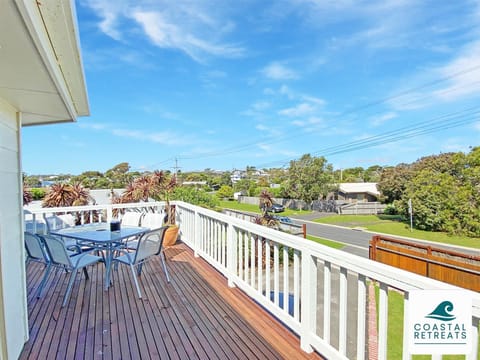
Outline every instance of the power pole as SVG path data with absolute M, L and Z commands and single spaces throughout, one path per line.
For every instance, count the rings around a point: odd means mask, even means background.
M 178 160 L 179 159 L 175 158 L 175 166 L 173 167 L 175 176 L 177 179 L 178 182 L 178 172 L 181 167 L 178 166 Z

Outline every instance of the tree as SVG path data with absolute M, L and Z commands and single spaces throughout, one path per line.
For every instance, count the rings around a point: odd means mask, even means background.
M 173 194 L 173 199 L 184 201 L 194 205 L 196 205 L 212 209 L 219 205 L 219 202 L 217 197 L 201 189 L 197 189 L 193 187 L 187 186 L 182 186 L 177 188 L 176 188 Z
M 341 178 L 341 182 L 365 182 L 365 170 L 361 167 L 356 167 L 352 168 L 347 168 L 342 171 Z
M 328 193 L 334 189 L 334 182 L 332 165 L 328 164 L 326 159 L 323 157 L 313 157 L 309 154 L 305 154 L 298 161 L 291 161 L 288 173 L 288 179 L 286 183 L 285 189 L 290 198 L 300 199 L 308 203 L 326 197 Z
M 125 187 L 128 183 L 132 181 L 133 178 L 128 172 L 130 168 L 129 164 L 127 162 L 123 162 L 114 166 L 114 167 L 110 169 L 105 173 L 105 177 L 109 178 L 109 188 L 121 188 Z
M 469 154 L 457 153 L 452 153 L 429 156 L 420 159 L 409 167 L 409 176 L 405 178 L 404 185 L 399 199 L 395 201 L 395 206 L 399 213 L 404 215 L 408 214 L 408 202 L 410 198 L 413 206 L 413 215 L 414 223 L 417 228 L 432 231 L 440 231 L 471 236 L 480 236 L 480 172 L 479 168 L 480 162 L 480 150 L 474 148 Z
M 388 167 L 384 168 L 381 174 L 380 179 L 377 185 L 378 190 L 382 193 L 382 200 L 386 203 L 391 204 L 396 200 L 400 200 L 402 197 L 406 187 L 412 177 L 412 170 L 410 165 L 404 164 L 400 164 L 394 167 Z
M 374 182 L 378 183 L 380 179 L 382 173 L 383 167 L 382 167 L 378 165 L 374 165 L 367 168 L 364 173 L 364 181 L 367 182 Z
M 254 180 L 248 179 L 242 179 L 238 181 L 233 185 L 234 192 L 242 192 L 246 194 L 249 194 L 249 191 L 252 186 L 256 188 L 256 184 Z
M 233 188 L 227 185 L 222 185 L 218 191 L 217 190 L 216 196 L 220 199 L 229 198 L 233 198 L 234 192 Z

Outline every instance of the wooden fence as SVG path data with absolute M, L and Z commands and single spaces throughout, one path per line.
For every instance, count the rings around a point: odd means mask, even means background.
M 480 256 L 474 256 L 434 247 L 376 235 L 372 237 L 370 242 L 369 255 L 370 259 L 399 268 L 474 291 L 480 291 Z

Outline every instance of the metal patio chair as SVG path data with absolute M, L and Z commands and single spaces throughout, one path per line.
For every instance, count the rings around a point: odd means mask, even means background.
M 70 272 L 70 277 L 63 301 L 62 306 L 63 308 L 65 306 L 70 294 L 78 270 L 83 269 L 86 279 L 89 279 L 88 273 L 86 269 L 87 266 L 95 264 L 103 260 L 101 256 L 92 255 L 87 252 L 80 253 L 72 256 L 71 257 L 65 244 L 61 239 L 48 235 L 40 235 L 43 239 L 51 264 L 66 270 Z
M 137 292 L 139 298 L 142 298 L 137 276 L 141 276 L 142 267 L 145 262 L 157 255 L 159 255 L 161 260 L 164 272 L 169 283 L 170 279 L 166 263 L 165 255 L 163 251 L 163 242 L 165 231 L 167 227 L 163 227 L 149 231 L 139 238 L 137 249 L 129 253 L 127 249 L 121 250 L 122 255 L 116 257 L 112 260 L 117 263 L 121 263 L 129 266 L 131 270 L 133 279 Z
M 52 266 L 51 262 L 46 250 L 42 239 L 38 235 L 28 232 L 24 232 L 24 240 L 26 252 L 26 267 L 31 261 L 38 262 L 44 264 L 45 268 L 44 274 L 40 283 L 39 287 L 37 291 L 37 298 L 41 298 L 42 291 L 44 287 Z
M 121 220 L 121 224 L 125 226 L 140 226 L 140 222 L 143 215 L 144 215 L 142 212 L 128 211 L 122 216 Z

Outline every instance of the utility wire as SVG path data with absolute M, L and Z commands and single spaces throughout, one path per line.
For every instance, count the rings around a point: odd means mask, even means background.
M 416 126 L 407 126 L 363 139 L 334 146 L 328 147 L 312 152 L 313 155 L 330 156 L 362 149 L 381 145 L 411 138 L 468 124 L 478 121 L 480 116 L 480 106 L 474 106 L 460 111 L 437 117 L 421 123 Z M 285 159 L 257 166 L 260 167 L 267 167 L 271 164 L 287 164 L 290 160 L 286 159 Z
M 436 125 L 429 128 L 422 129 L 432 122 L 455 115 L 457 113 L 452 113 L 440 117 L 431 119 L 416 126 L 407 126 L 371 137 L 356 141 L 315 151 L 313 154 L 334 155 L 349 151 L 380 145 L 386 142 L 391 142 L 437 131 L 459 126 L 475 121 L 476 119 L 465 120 L 450 124 Z M 460 76 L 462 76 L 480 69 L 480 64 L 454 73 L 448 76 L 417 86 L 387 97 L 367 103 L 341 113 L 338 117 L 342 117 L 350 114 L 357 113 L 366 109 L 401 98 L 419 91 L 442 83 Z M 305 130 L 301 129 L 299 130 L 290 132 L 284 136 L 250 142 L 217 151 L 208 152 L 200 155 L 184 156 L 179 156 L 175 158 L 171 158 L 153 165 L 156 166 L 176 159 L 187 160 L 220 156 L 241 152 L 257 146 L 260 143 L 264 145 L 269 145 L 293 138 Z M 454 87 L 441 91 L 437 92 L 437 96 L 460 90 L 465 87 L 480 83 L 479 81 L 475 81 L 462 86 Z M 417 97 L 414 99 L 399 105 L 404 106 L 412 104 L 433 96 L 435 94 L 429 94 L 422 97 Z M 289 163 L 290 159 L 276 161 L 268 164 L 277 164 L 282 163 L 285 165 Z M 476 108 L 469 108 L 458 113 L 460 113 L 471 110 Z

